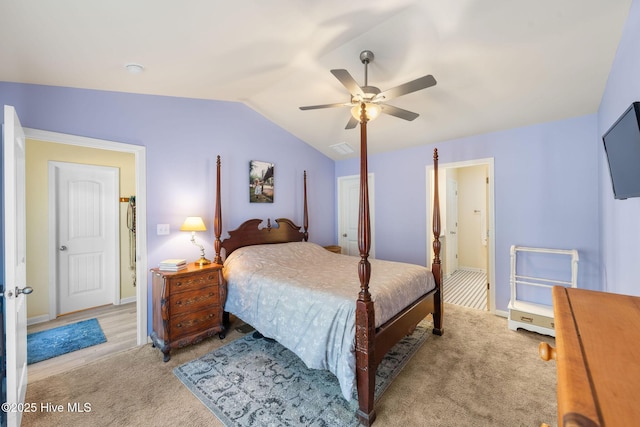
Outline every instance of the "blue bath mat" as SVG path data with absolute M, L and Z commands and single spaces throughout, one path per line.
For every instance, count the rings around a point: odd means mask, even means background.
M 97 320 L 93 318 L 91 319 L 58 327 L 48 330 L 32 333 L 27 335 L 27 363 L 31 364 L 55 357 L 64 354 L 102 343 L 107 341 L 105 336 Z

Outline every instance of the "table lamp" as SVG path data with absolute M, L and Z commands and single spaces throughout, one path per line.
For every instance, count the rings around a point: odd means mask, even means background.
M 180 228 L 181 231 L 191 231 L 192 233 L 191 242 L 195 245 L 199 247 L 201 252 L 201 257 L 195 263 L 201 266 L 212 263 L 211 261 L 205 258 L 205 253 L 203 245 L 196 243 L 195 238 L 195 231 L 207 231 L 206 227 L 201 217 L 187 217 L 186 219 Z

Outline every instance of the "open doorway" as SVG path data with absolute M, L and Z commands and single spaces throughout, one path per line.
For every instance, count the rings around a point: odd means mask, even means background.
M 104 316 L 114 317 L 117 312 L 126 324 L 121 327 L 134 332 L 128 340 L 128 346 L 140 345 L 147 342 L 147 294 L 146 279 L 147 275 L 146 244 L 146 188 L 145 147 L 31 129 L 24 129 L 28 145 L 30 141 L 49 145 L 53 152 L 61 153 L 67 151 L 86 153 L 84 158 L 94 156 L 100 160 L 83 162 L 75 158 L 55 158 L 43 160 L 44 164 L 52 160 L 70 161 L 80 163 L 109 164 L 108 158 L 119 155 L 131 158 L 130 175 L 121 176 L 129 185 L 124 194 L 128 196 L 136 196 L 135 235 L 131 245 L 126 227 L 126 203 L 119 203 L 121 212 L 125 212 L 124 221 L 121 214 L 121 228 L 120 247 L 133 248 L 133 266 L 129 265 L 130 256 L 121 250 L 121 281 L 134 283 L 130 291 L 119 289 L 122 293 L 117 301 L 108 307 L 99 307 L 56 319 L 58 313 L 55 307 L 51 307 L 49 298 L 44 294 L 30 318 L 30 324 L 40 325 L 40 322 L 63 323 L 88 315 L 95 317 Z M 59 249 L 53 237 L 49 234 L 48 244 L 41 245 L 44 254 L 36 254 L 37 259 L 48 262 L 48 268 L 40 261 L 39 266 L 43 278 L 39 276 L 36 280 L 41 287 L 43 282 L 49 284 L 49 293 L 55 292 L 55 288 L 52 271 L 55 261 L 52 257 Z M 42 235 L 47 236 L 48 230 L 52 230 L 47 213 L 47 198 L 46 191 L 41 197 L 44 207 L 37 207 L 31 210 L 39 219 L 27 218 L 27 228 L 31 220 L 46 224 L 34 233 L 42 242 Z M 122 175 L 123 168 L 115 162 L 112 166 L 119 167 Z M 46 285 L 40 293 L 47 294 Z M 43 181 L 47 180 L 45 167 Z M 122 345 L 112 351 L 118 351 L 122 349 Z M 31 179 L 40 179 L 39 174 Z
M 439 165 L 439 189 L 442 225 L 441 234 L 444 287 L 444 302 L 495 312 L 495 290 L 491 285 L 494 281 L 495 250 L 493 230 L 493 159 L 480 159 L 472 161 L 443 164 Z M 433 168 L 428 166 L 428 188 L 433 189 Z

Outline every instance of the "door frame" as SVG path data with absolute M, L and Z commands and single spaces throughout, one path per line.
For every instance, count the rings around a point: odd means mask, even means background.
M 489 309 L 491 313 L 496 313 L 495 295 L 496 291 L 495 272 L 495 199 L 494 158 L 484 158 L 465 161 L 446 163 L 439 163 L 438 168 L 439 172 L 446 169 L 454 169 L 473 166 L 486 166 L 488 170 L 488 210 L 487 208 L 488 234 L 487 241 L 489 246 L 488 255 L 488 273 L 487 277 L 490 285 L 490 300 Z M 427 240 L 427 265 L 430 265 L 433 257 L 432 240 L 432 232 L 433 202 L 433 197 L 427 197 L 427 228 L 429 237 Z M 426 165 L 426 179 L 427 191 L 431 194 L 433 186 L 433 165 Z
M 136 267 L 136 306 L 137 328 L 137 345 L 149 343 L 147 331 L 148 326 L 147 315 L 148 304 L 147 299 L 147 243 L 146 164 L 146 147 L 111 141 L 47 131 L 28 128 L 24 128 L 26 138 L 41 141 L 114 151 L 134 154 L 135 162 L 135 184 L 136 204 L 136 246 L 137 250 Z
M 75 168 L 97 168 L 109 172 L 118 194 L 113 199 L 112 204 L 104 208 L 113 210 L 114 220 L 116 224 L 116 232 L 111 238 L 109 245 L 113 253 L 115 265 L 108 266 L 115 268 L 115 280 L 110 291 L 111 301 L 114 305 L 119 305 L 121 289 L 120 275 L 119 226 L 120 228 L 119 207 L 119 169 L 112 166 L 107 166 L 75 163 L 58 161 L 48 161 L 48 208 L 49 252 L 49 320 L 57 319 L 59 309 L 58 301 L 59 282 L 58 277 L 58 246 L 59 242 L 57 209 L 58 205 L 58 183 L 56 171 L 68 165 Z
M 342 176 L 337 178 L 337 214 L 338 218 L 337 237 L 337 242 L 341 243 L 343 231 L 345 224 L 344 217 L 345 213 L 343 211 L 344 207 L 342 202 L 344 187 L 345 183 L 349 181 L 357 181 L 359 186 L 360 180 L 360 175 L 351 175 L 347 176 Z M 371 258 L 375 258 L 375 194 L 375 184 L 374 173 L 368 172 L 368 179 L 369 202 L 370 210 L 370 221 L 371 237 L 369 255 Z

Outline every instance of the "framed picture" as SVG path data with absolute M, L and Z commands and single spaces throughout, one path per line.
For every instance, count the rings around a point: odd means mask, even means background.
M 250 203 L 273 203 L 274 195 L 274 164 L 262 161 L 251 160 L 250 163 L 249 177 Z

